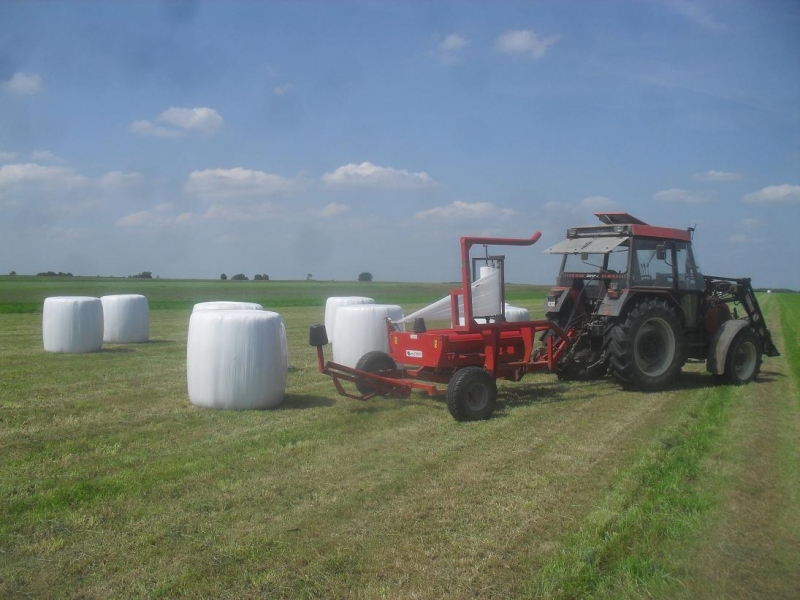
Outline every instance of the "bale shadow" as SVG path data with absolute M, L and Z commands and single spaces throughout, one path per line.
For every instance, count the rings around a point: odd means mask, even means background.
M 131 353 L 136 351 L 135 349 L 124 346 L 120 346 L 114 347 L 109 348 L 104 346 L 99 352 L 103 354 L 109 353 L 110 354 L 120 354 Z
M 142 342 L 142 344 L 152 344 L 156 345 L 163 344 L 176 344 L 175 340 L 152 339 L 151 339 L 145 342 Z

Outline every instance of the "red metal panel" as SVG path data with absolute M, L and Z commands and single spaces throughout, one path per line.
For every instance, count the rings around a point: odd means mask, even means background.
M 658 238 L 668 240 L 691 241 L 691 237 L 689 231 L 685 230 L 645 225 L 633 225 L 633 235 L 636 236 Z

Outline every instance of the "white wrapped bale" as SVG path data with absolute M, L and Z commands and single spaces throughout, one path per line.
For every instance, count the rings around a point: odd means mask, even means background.
M 73 297 L 51 297 L 45 299 L 43 310 L 43 343 L 45 351 L 59 353 L 79 353 L 96 352 L 102 349 L 104 327 L 103 306 L 100 298 L 75 296 Z
M 262 305 L 256 303 L 232 301 L 212 301 L 210 302 L 204 302 L 193 305 L 193 312 L 212 310 L 263 310 Z
M 507 322 L 517 322 L 530 321 L 530 315 L 528 310 L 524 308 L 512 306 L 506 303 L 505 308 L 505 317 Z
M 149 341 L 149 305 L 146 297 L 142 295 L 132 294 L 128 295 L 108 295 L 100 298 L 103 308 L 104 326 L 103 343 L 141 343 Z
M 329 297 L 326 302 L 324 323 L 329 343 L 333 343 L 334 339 L 335 322 L 336 314 L 339 308 L 345 306 L 355 305 L 374 304 L 374 299 L 366 297 Z
M 386 322 L 387 317 L 394 322 L 403 318 L 402 307 L 395 305 L 364 304 L 343 306 L 337 310 L 335 322 L 336 341 L 333 345 L 333 361 L 350 367 L 355 367 L 359 359 L 369 351 L 379 350 L 388 353 L 389 349 Z
M 285 326 L 280 314 L 269 311 L 245 310 L 202 310 L 194 312 L 190 319 L 187 347 L 187 372 L 188 392 L 191 402 L 198 407 L 235 410 L 264 409 L 277 406 L 284 398 L 288 366 L 288 352 Z

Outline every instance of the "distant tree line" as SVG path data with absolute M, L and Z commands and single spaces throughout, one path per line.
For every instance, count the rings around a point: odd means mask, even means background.
M 70 272 L 60 272 L 48 271 L 46 272 L 41 272 L 37 273 L 37 276 L 52 276 L 71 277 L 74 275 Z M 16 273 L 12 271 L 12 275 L 16 275 Z
M 249 281 L 249 279 L 246 275 L 242 273 L 234 274 L 230 279 L 233 281 Z M 258 281 L 270 281 L 269 275 L 265 274 L 256 274 L 253 278 L 253 280 Z M 224 281 L 228 280 L 228 276 L 223 272 L 220 276 L 220 280 Z
M 152 272 L 148 271 L 143 271 L 135 275 L 129 275 L 128 278 L 145 279 L 153 279 L 153 277 Z

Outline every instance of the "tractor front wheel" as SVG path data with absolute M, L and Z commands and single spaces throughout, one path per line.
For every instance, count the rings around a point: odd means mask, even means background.
M 486 370 L 480 367 L 465 367 L 455 372 L 448 385 L 446 399 L 449 412 L 457 421 L 472 421 L 486 419 L 490 417 L 495 407 L 497 392 L 496 381 Z
M 661 390 L 673 383 L 678 376 L 685 361 L 685 349 L 684 334 L 680 320 L 673 309 L 664 300 L 650 299 L 641 302 L 630 311 L 625 321 L 612 327 L 607 334 L 606 347 L 610 357 L 609 368 L 619 382 L 628 387 L 652 391 Z
M 736 335 L 727 353 L 724 372 L 721 379 L 725 382 L 734 385 L 743 385 L 752 381 L 759 375 L 762 358 L 762 347 L 760 339 L 752 329 L 745 327 Z
M 393 358 L 384 352 L 380 351 L 370 351 L 361 357 L 355 366 L 356 370 L 363 371 L 369 373 L 376 373 L 393 372 L 397 370 L 397 365 Z M 366 396 L 378 392 L 378 388 L 374 382 L 366 378 L 357 378 L 355 382 L 356 387 L 360 393 Z

